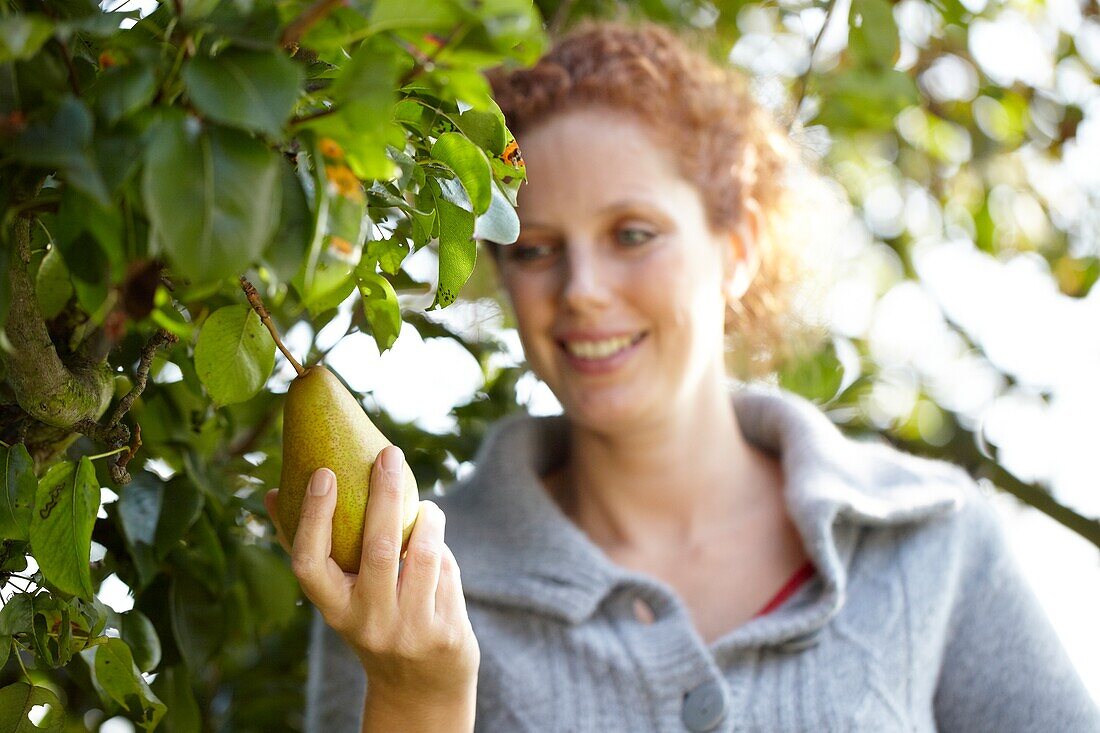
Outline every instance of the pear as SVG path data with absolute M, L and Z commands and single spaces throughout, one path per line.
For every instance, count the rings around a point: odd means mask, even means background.
M 320 364 L 305 369 L 290 385 L 283 408 L 283 459 L 277 506 L 280 523 L 291 543 L 297 528 L 303 501 L 311 477 L 316 468 L 327 467 L 335 473 L 337 487 L 337 501 L 333 518 L 331 556 L 345 572 L 358 572 L 362 550 L 362 539 L 371 472 L 378 454 L 391 443 L 370 420 L 356 399 L 330 370 Z M 418 513 L 419 497 L 415 476 L 405 462 L 402 479 L 404 499 L 402 543 L 407 542 Z
M 318 364 L 305 369 L 285 347 L 254 286 L 242 276 L 240 281 L 249 301 L 298 375 L 291 383 L 283 407 L 283 454 L 280 485 L 276 506 L 279 522 L 289 542 L 293 543 L 310 478 L 317 468 L 330 468 L 336 476 L 337 500 L 332 522 L 331 557 L 345 572 L 357 573 L 360 565 L 365 515 L 373 466 L 380 452 L 391 443 L 370 420 L 357 400 L 330 369 Z M 419 496 L 414 474 L 405 462 L 401 481 L 403 492 L 402 548 L 408 540 L 418 513 Z

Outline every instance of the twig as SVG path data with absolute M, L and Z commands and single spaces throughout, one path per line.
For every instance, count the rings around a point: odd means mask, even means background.
M 14 647 L 15 656 L 20 666 L 27 681 L 33 685 L 33 681 L 26 668 L 22 659 L 20 646 L 13 637 L 11 641 Z
M 820 43 L 828 27 L 836 5 L 836 0 L 828 0 L 824 21 L 811 46 L 807 68 L 798 81 L 798 95 L 793 110 L 792 118 L 788 126 L 788 132 L 793 128 L 798 119 L 800 109 L 805 97 L 809 77 L 812 73 L 814 58 Z
M 12 208 L 11 213 L 15 216 L 19 216 L 43 212 L 57 212 L 61 198 L 60 194 L 50 192 L 27 200 Z
M 135 423 L 135 427 L 133 436 L 133 440 L 126 453 L 119 455 L 112 467 L 113 479 L 117 470 L 119 476 L 124 474 L 128 476 L 127 465 L 131 461 L 142 444 L 141 433 L 141 427 L 139 423 Z
M 82 93 L 77 80 L 77 73 L 72 60 L 71 54 L 67 45 L 64 41 L 57 39 L 56 41 L 62 52 L 62 57 L 68 71 L 68 76 L 71 88 L 75 96 L 80 97 Z
M 322 20 L 338 7 L 347 4 L 347 0 L 317 0 L 298 16 L 291 21 L 284 30 L 280 43 L 285 48 L 291 49 L 296 47 L 300 39 L 309 29 Z
M 123 451 L 127 450 L 128 448 L 126 445 L 121 447 L 113 450 L 98 454 L 87 456 L 88 460 L 97 460 L 102 458 L 111 457 L 117 455 Z
M 134 384 L 121 400 L 105 424 L 89 419 L 82 420 L 73 426 L 75 430 L 93 439 L 106 444 L 111 451 L 96 457 L 117 456 L 110 464 L 112 479 L 121 486 L 129 483 L 131 477 L 126 467 L 141 445 L 140 426 L 135 424 L 134 442 L 130 444 L 132 433 L 128 426 L 121 422 L 136 400 L 146 388 L 153 358 L 159 349 L 178 342 L 178 337 L 165 329 L 158 329 L 143 348 Z
M 128 426 L 121 424 L 109 427 L 91 419 L 83 419 L 74 424 L 72 429 L 98 442 L 104 443 L 113 449 L 127 443 L 130 438 L 130 431 Z
M 336 113 L 340 108 L 334 104 L 333 106 L 320 110 L 292 119 L 289 124 L 293 126 L 304 124 Z
M 262 322 L 269 331 L 276 345 L 295 369 L 299 377 L 306 373 L 301 364 L 296 360 L 283 343 L 281 338 L 268 313 L 255 287 L 242 275 L 239 280 L 250 304 L 260 317 Z
M 1022 482 L 992 458 L 983 455 L 978 447 L 976 434 L 962 427 L 956 418 L 953 426 L 955 433 L 951 441 L 944 446 L 934 447 L 922 441 L 906 439 L 896 435 L 886 434 L 888 440 L 910 452 L 961 464 L 974 478 L 987 478 L 998 488 L 1014 496 L 1024 503 L 1042 512 L 1096 546 L 1100 549 L 1100 520 L 1087 517 L 1058 502 L 1050 492 L 1038 486 Z
M 143 348 L 133 387 L 120 401 L 107 424 L 108 428 L 112 428 L 118 425 L 123 417 L 131 408 L 134 402 L 146 387 L 153 358 L 159 349 L 177 343 L 179 339 L 176 335 L 164 329 L 158 329 Z
M 426 56 L 415 47 L 398 38 L 397 40 L 413 58 L 415 63 L 414 67 L 404 74 L 397 85 L 403 87 L 433 67 L 435 62 L 443 51 L 458 38 L 464 35 L 470 28 L 465 24 L 460 24 L 451 31 L 430 54 Z

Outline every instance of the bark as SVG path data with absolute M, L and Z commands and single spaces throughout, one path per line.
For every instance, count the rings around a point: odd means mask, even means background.
M 0 349 L 0 356 L 10 386 L 19 407 L 29 415 L 44 424 L 67 429 L 82 420 L 95 420 L 107 409 L 113 393 L 112 375 L 106 361 L 91 362 L 74 359 L 68 365 L 59 356 L 47 329 L 28 270 L 31 219 L 19 216 L 15 222 L 15 248 L 11 254 L 8 271 L 11 293 L 11 302 L 4 332 L 11 346 L 10 350 Z

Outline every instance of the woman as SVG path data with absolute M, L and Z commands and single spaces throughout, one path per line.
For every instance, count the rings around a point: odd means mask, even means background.
M 787 283 L 780 229 L 787 158 L 777 129 L 733 77 L 690 52 L 665 30 L 599 24 L 565 38 L 534 69 L 496 76 L 496 96 L 523 149 L 530 180 L 520 194 L 521 239 L 494 252 L 528 361 L 563 404 L 563 417 L 506 419 L 484 442 L 473 474 L 437 502 L 424 502 L 402 567 L 398 561 L 402 508 L 395 490 L 400 451 L 385 450 L 373 476 L 361 574 L 345 576 L 328 558 L 328 527 L 335 502 L 331 472 L 318 470 L 303 516 L 291 554 L 296 575 L 321 614 L 310 656 L 309 731 L 581 731 L 1100 730 L 1100 719 L 1041 611 L 1018 575 L 991 511 L 962 470 L 845 439 L 814 406 L 783 391 L 729 387 L 725 371 L 725 329 L 733 330 L 742 357 L 770 339 Z

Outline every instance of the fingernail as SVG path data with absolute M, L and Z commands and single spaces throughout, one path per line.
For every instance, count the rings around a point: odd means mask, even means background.
M 334 482 L 334 476 L 331 470 L 322 468 L 315 471 L 312 475 L 309 487 L 309 493 L 314 496 L 323 496 L 330 492 Z
M 395 446 L 394 447 L 383 450 L 381 454 L 381 460 L 383 469 L 389 472 L 396 472 L 400 470 L 403 459 L 403 452 Z

